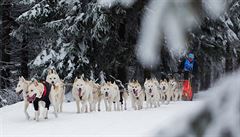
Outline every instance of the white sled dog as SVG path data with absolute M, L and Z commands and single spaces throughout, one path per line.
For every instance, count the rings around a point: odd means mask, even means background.
M 91 109 L 94 111 L 98 111 L 96 110 L 100 111 L 101 109 L 100 110 L 101 100 L 101 94 L 100 90 L 101 86 L 93 81 L 91 80 L 87 83 L 89 83 L 93 90 L 92 89 L 93 99 L 91 106 Z
M 181 101 L 182 99 L 183 88 L 182 90 L 183 86 L 183 81 L 178 81 L 177 83 L 177 87 L 174 91 L 174 97 L 175 101 L 179 101 L 177 100 Z
M 160 98 L 162 102 L 163 103 L 164 103 L 166 99 L 167 93 L 169 90 L 169 85 L 166 79 L 164 80 L 160 80 L 159 89 Z
M 129 80 L 128 87 L 128 91 L 130 95 L 132 108 L 136 110 L 139 110 L 143 108 L 143 104 L 145 96 L 144 91 L 143 91 L 141 86 L 138 81 L 135 81 L 135 80 L 131 82 Z
M 93 101 L 93 89 L 89 83 L 85 81 L 84 81 L 82 77 L 79 80 L 76 76 L 74 83 L 73 84 L 72 94 L 76 102 L 77 108 L 77 113 L 80 113 L 80 102 L 81 104 L 81 113 L 86 113 L 90 111 L 92 111 L 91 106 L 91 105 Z
M 62 112 L 62 109 L 64 100 L 65 88 L 64 83 L 60 78 L 56 71 L 53 69 L 49 69 L 48 72 L 48 74 L 46 78 L 46 81 L 52 85 L 50 95 L 50 100 L 54 108 L 54 113 L 57 114 L 57 112 Z
M 104 104 L 105 102 L 105 107 L 106 111 L 112 111 L 112 105 L 114 105 L 114 111 L 119 111 L 120 109 L 120 93 L 119 88 L 114 81 L 113 85 L 111 82 L 108 82 L 101 85 L 101 87 L 100 92 L 101 90 L 101 95 L 103 96 Z
M 174 96 L 174 92 L 177 88 L 177 81 L 176 83 L 175 79 L 170 79 L 169 82 L 169 89 L 166 93 L 167 99 L 166 100 L 168 105 L 171 100 L 172 99 L 173 101 Z
M 27 111 L 29 104 L 30 104 L 27 99 L 27 93 L 28 87 L 30 83 L 30 81 L 25 80 L 23 76 L 21 76 L 20 78 L 19 76 L 19 81 L 16 88 L 15 89 L 16 92 L 19 96 L 22 92 L 23 93 L 24 107 L 24 111 L 26 118 L 27 119 L 29 120 L 30 118 L 29 113 Z
M 29 84 L 28 89 L 26 93 L 27 93 L 27 99 L 29 103 L 33 103 L 33 104 L 35 111 L 35 120 L 38 121 L 39 121 L 40 109 L 39 110 L 40 104 L 43 106 L 44 110 L 43 115 L 45 119 L 48 119 L 48 112 L 50 104 L 49 96 L 51 88 L 51 85 L 50 85 L 46 83 L 39 83 L 36 79 Z M 55 115 L 56 117 L 56 114 Z
M 158 89 L 158 85 L 159 85 L 157 80 L 152 80 L 154 79 L 148 80 L 146 78 L 144 85 L 146 97 L 147 104 L 147 108 L 158 107 L 160 106 L 160 95 Z

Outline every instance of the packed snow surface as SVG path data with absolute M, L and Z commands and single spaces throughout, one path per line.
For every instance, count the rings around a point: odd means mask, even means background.
M 158 108 L 146 109 L 136 111 L 131 109 L 129 100 L 128 106 L 128 110 L 116 112 L 117 111 L 107 112 L 105 111 L 103 101 L 101 105 L 103 110 L 104 111 L 99 112 L 83 113 L 77 114 L 75 102 L 65 103 L 64 104 L 63 112 L 59 114 L 58 118 L 54 117 L 52 108 L 50 108 L 49 119 L 45 120 L 41 117 L 39 122 L 34 121 L 33 118 L 34 114 L 33 107 L 29 107 L 29 112 L 31 116 L 31 120 L 26 120 L 23 111 L 23 102 L 18 103 L 13 105 L 4 107 L 0 109 L 0 136 L 3 137 L 10 136 L 14 137 L 23 136 L 25 137 L 30 136 L 45 136 L 43 137 L 52 136 L 154 136 L 161 129 L 163 129 L 176 122 L 183 117 L 196 113 L 204 106 L 204 101 L 196 100 L 197 101 L 187 102 L 182 101 L 176 102 L 172 102 L 168 105 L 162 105 Z

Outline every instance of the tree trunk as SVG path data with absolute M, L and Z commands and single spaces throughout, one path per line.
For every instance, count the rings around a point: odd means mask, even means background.
M 10 1 L 6 1 L 1 5 L 2 9 L 2 37 L 1 35 L 2 41 L 2 49 L 1 47 L 2 53 L 1 57 L 2 57 L 0 64 L 1 62 L 1 71 L 0 84 L 2 89 L 3 89 L 10 86 L 9 77 L 10 79 L 10 67 L 9 69 L 10 61 L 10 54 L 9 54 L 11 50 L 10 45 L 10 35 L 11 30 L 10 25 L 11 27 L 10 16 L 11 5 Z
M 21 59 L 21 74 L 23 77 L 28 78 L 28 65 L 27 67 L 28 59 L 28 51 L 26 47 L 27 47 L 28 43 L 27 38 L 26 40 L 26 36 L 24 36 L 22 43 Z

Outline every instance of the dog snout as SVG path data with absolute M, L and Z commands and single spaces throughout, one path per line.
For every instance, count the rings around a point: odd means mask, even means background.
M 54 84 L 54 81 L 53 81 L 50 83 Z
M 163 90 L 165 90 L 165 86 L 163 86 Z
M 108 97 L 109 93 L 108 95 L 108 92 L 105 92 L 105 96 Z
M 149 92 L 150 93 L 152 93 L 152 89 L 150 87 Z

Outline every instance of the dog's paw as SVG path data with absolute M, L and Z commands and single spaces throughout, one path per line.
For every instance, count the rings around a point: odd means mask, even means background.
M 30 120 L 30 116 L 28 114 L 26 117 L 27 120 Z
M 54 113 L 55 118 L 59 117 L 58 116 L 57 113 Z

